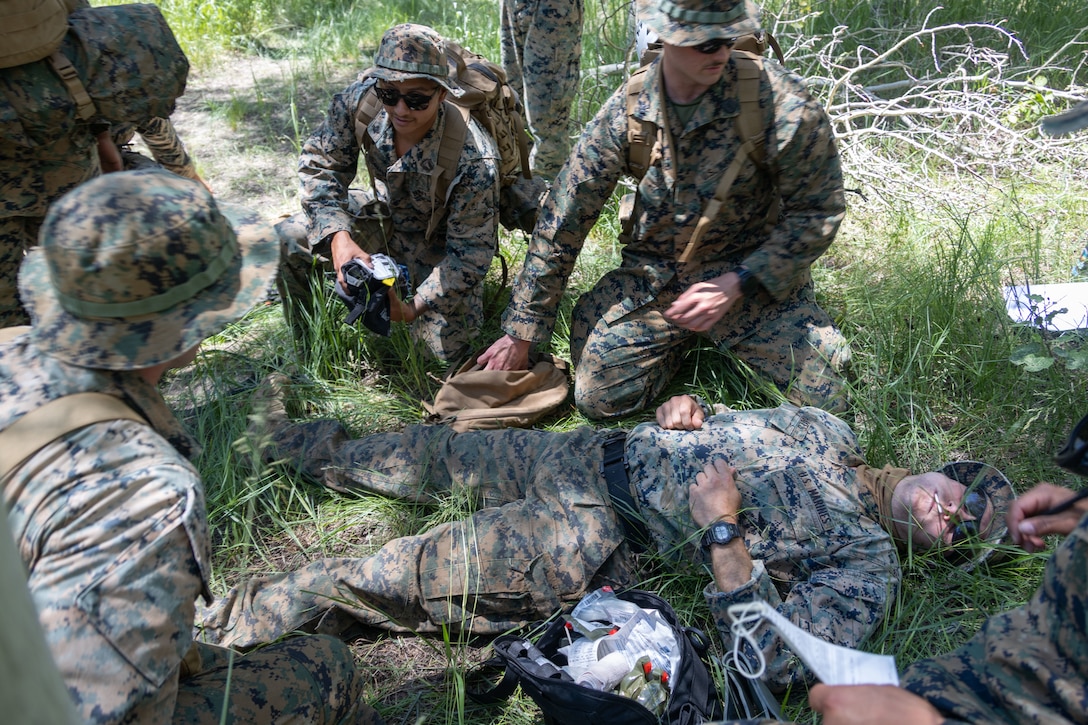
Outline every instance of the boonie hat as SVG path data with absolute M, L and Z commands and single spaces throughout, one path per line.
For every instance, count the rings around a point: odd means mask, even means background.
M 958 461 L 943 464 L 937 471 L 971 489 L 984 494 L 990 499 L 994 509 L 990 531 L 979 547 L 979 554 L 964 562 L 962 568 L 970 570 L 993 556 L 998 545 L 1005 539 L 1008 532 L 1005 519 L 1010 505 L 1015 498 L 1015 491 L 1006 476 L 997 469 L 987 464 L 975 461 Z
M 218 203 L 201 184 L 158 168 L 106 174 L 79 186 L 51 205 L 39 234 L 39 246 L 29 252 L 19 271 L 20 294 L 32 318 L 31 338 L 42 352 L 78 366 L 114 370 L 141 370 L 173 359 L 240 317 L 265 298 L 277 272 L 280 250 L 279 234 L 249 209 Z
M 638 16 L 665 43 L 676 46 L 695 46 L 715 39 L 730 38 L 755 33 L 761 29 L 759 7 L 751 0 L 638 0 Z
M 399 82 L 417 78 L 425 78 L 435 81 L 457 98 L 465 93 L 450 77 L 445 40 L 430 27 L 417 24 L 401 24 L 387 30 L 382 37 L 374 65 L 369 76 L 391 82 Z

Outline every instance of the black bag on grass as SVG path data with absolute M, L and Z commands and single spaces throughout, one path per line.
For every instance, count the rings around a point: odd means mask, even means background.
M 730 688 L 725 707 L 705 659 L 709 641 L 703 631 L 681 625 L 672 607 L 660 597 L 650 592 L 633 589 L 617 593 L 618 598 L 631 602 L 645 609 L 657 609 L 670 626 L 682 650 L 678 670 L 669 680 L 670 689 L 665 716 L 660 720 L 648 709 L 633 699 L 611 692 L 603 692 L 577 684 L 558 668 L 538 661 L 541 654 L 557 665 L 565 664 L 564 655 L 557 652 L 568 640 L 564 621 L 558 618 L 550 623 L 535 644 L 519 636 L 503 635 L 494 640 L 495 657 L 483 664 L 476 674 L 497 677 L 496 672 L 503 674 L 501 680 L 489 690 L 469 690 L 469 695 L 478 702 L 493 703 L 507 699 L 519 684 L 541 709 L 546 725 L 655 725 L 660 722 L 676 725 L 694 725 L 715 720 L 757 717 L 777 717 L 777 703 L 765 688 L 763 693 L 770 701 L 762 702 L 748 687 L 749 681 L 741 677 L 727 679 Z

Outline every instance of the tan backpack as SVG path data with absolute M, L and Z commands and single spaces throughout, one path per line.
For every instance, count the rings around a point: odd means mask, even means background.
M 525 126 L 523 106 L 517 93 L 508 83 L 503 67 L 447 39 L 446 52 L 452 78 L 465 92 L 460 98 L 448 97 L 446 103 L 446 124 L 439 152 L 440 173 L 432 191 L 433 209 L 426 234 L 428 240 L 446 213 L 446 200 L 466 138 L 468 117 L 474 118 L 492 138 L 499 154 L 500 194 L 500 220 L 507 229 L 531 232 L 539 200 L 546 188 L 542 180 L 533 178 L 529 166 L 529 156 L 532 143 Z M 373 141 L 365 129 L 383 107 L 372 89 L 360 101 L 355 113 L 355 131 L 358 144 L 364 149 L 372 184 L 376 178 L 370 160 Z
M 0 5 L 0 68 L 9 68 L 47 58 L 58 49 L 68 29 L 67 21 L 68 9 L 63 0 L 5 0 Z
M 517 427 L 527 428 L 563 404 L 568 395 L 568 364 L 563 360 L 542 354 L 528 370 L 502 371 L 486 371 L 475 361 L 482 351 L 477 351 L 459 368 L 448 377 L 436 395 L 433 404 L 423 404 L 429 415 L 425 421 L 434 424 L 447 424 L 460 433 L 471 430 Z
M 737 93 L 740 109 L 736 123 L 742 144 L 730 165 L 723 174 L 688 243 L 678 260 L 683 263 L 690 261 L 706 228 L 717 215 L 727 199 L 732 185 L 748 158 L 763 169 L 766 155 L 765 146 L 764 119 L 759 104 L 759 86 L 764 73 L 762 55 L 769 46 L 781 64 L 786 61 L 776 38 L 763 30 L 759 34 L 744 35 L 736 40 L 731 55 L 737 67 Z M 649 167 L 654 147 L 666 143 L 662 137 L 669 132 L 650 121 L 636 117 L 637 101 L 644 87 L 650 62 L 660 55 L 661 43 L 652 43 L 642 55 L 640 68 L 631 75 L 627 87 L 628 145 L 628 162 L 630 174 L 640 181 Z M 638 202 L 637 192 L 623 196 L 620 208 L 621 240 L 630 240 Z M 777 198 L 766 219 L 767 225 L 773 225 L 779 215 Z

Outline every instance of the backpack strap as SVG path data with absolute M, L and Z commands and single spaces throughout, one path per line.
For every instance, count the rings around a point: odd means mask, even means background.
M 742 51 L 734 51 L 733 55 L 737 68 L 737 91 L 740 109 L 736 122 L 738 135 L 742 142 L 733 160 L 721 177 L 713 197 L 707 204 L 685 248 L 677 260 L 683 264 L 691 260 L 705 231 L 716 217 L 727 200 L 732 186 L 748 158 L 762 169 L 766 169 L 765 133 L 763 116 L 759 104 L 759 87 L 763 72 L 763 60 L 760 56 Z M 765 224 L 773 224 L 778 218 L 779 200 L 776 195 L 767 216 Z
M 375 169 L 372 162 L 372 154 L 375 144 L 368 131 L 368 127 L 382 107 L 375 91 L 372 87 L 360 100 L 356 109 L 354 121 L 356 141 L 363 154 L 375 199 L 378 198 Z
M 628 146 L 628 163 L 630 174 L 637 180 L 641 180 L 649 167 L 653 147 L 657 139 L 659 130 L 656 124 L 648 120 L 636 117 L 637 101 L 644 87 L 649 69 L 649 65 L 643 65 L 628 78 L 626 102 L 628 130 L 627 134 Z
M 123 419 L 133 420 L 147 425 L 147 421 L 117 397 L 103 393 L 85 392 L 70 395 L 55 399 L 28 413 L 0 433 L 0 480 L 5 478 L 22 463 L 47 444 L 74 431 L 95 423 Z
M 48 61 L 63 83 L 77 106 L 77 117 L 85 121 L 93 117 L 97 112 L 95 105 L 72 64 L 61 51 L 57 50 L 48 57 Z
M 449 101 L 445 101 L 445 126 L 438 153 L 438 164 L 431 181 L 432 212 L 425 235 L 425 239 L 430 239 L 445 213 L 447 196 L 450 184 L 455 176 L 468 131 L 469 111 Z

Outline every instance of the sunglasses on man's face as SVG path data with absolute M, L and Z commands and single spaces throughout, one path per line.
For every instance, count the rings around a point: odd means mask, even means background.
M 700 53 L 709 55 L 717 52 L 722 48 L 733 48 L 738 39 L 734 38 L 718 38 L 693 46 L 694 50 Z
M 399 90 L 392 88 L 376 86 L 375 89 L 377 95 L 382 104 L 389 107 L 395 107 L 402 98 L 403 98 L 408 109 L 416 111 L 425 110 L 438 92 L 438 89 L 429 95 L 423 93 L 418 91 L 413 91 L 402 94 Z
M 988 503 L 988 498 L 985 494 L 975 491 L 970 491 L 965 494 L 957 511 L 951 514 L 952 534 L 950 543 L 954 545 L 971 538 L 977 538 L 979 534 L 979 524 L 986 511 Z M 934 493 L 934 498 L 939 511 L 943 517 L 945 510 L 939 500 L 938 494 Z M 976 518 L 970 520 L 962 520 L 958 514 L 964 511 Z

